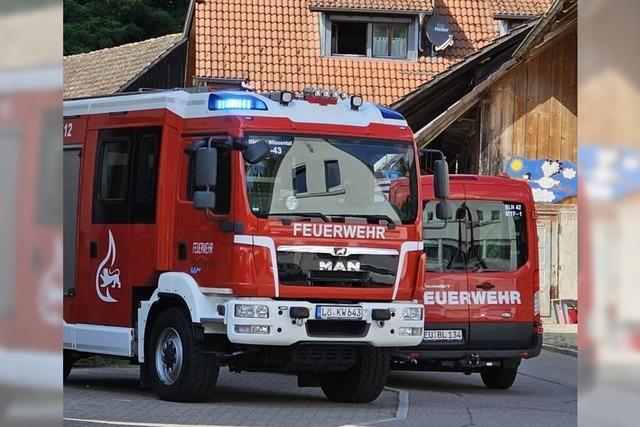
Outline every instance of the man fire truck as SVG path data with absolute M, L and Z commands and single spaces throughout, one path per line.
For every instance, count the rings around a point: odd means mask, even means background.
M 429 232 L 424 241 L 427 259 L 425 277 L 425 327 L 423 343 L 415 348 L 402 351 L 418 363 L 406 363 L 400 358 L 394 360 L 394 368 L 462 372 L 468 374 L 478 371 L 487 388 L 507 389 L 514 383 L 521 360 L 538 356 L 541 350 L 543 331 L 540 318 L 538 248 L 535 206 L 530 186 L 526 182 L 502 177 L 466 175 L 452 175 L 451 180 L 451 194 L 449 204 L 451 219 L 444 222 L 435 216 L 438 203 L 431 189 L 433 176 L 421 176 L 424 202 L 424 225 Z
M 140 364 L 142 383 L 149 382 L 163 400 L 204 401 L 217 381 L 220 365 L 235 370 L 297 372 L 299 386 L 320 386 L 330 400 L 363 403 L 376 399 L 385 385 L 393 349 L 419 344 L 423 333 L 422 287 L 424 264 L 421 209 L 416 150 L 411 130 L 402 116 L 384 107 L 364 102 L 360 96 L 342 97 L 329 91 L 283 92 L 261 95 L 249 92 L 203 92 L 196 90 L 175 90 L 66 101 L 64 105 L 64 168 L 76 182 L 65 182 L 65 191 L 77 191 L 73 203 L 65 207 L 65 240 L 76 241 L 75 250 L 64 254 L 75 274 L 65 286 L 64 313 L 65 375 L 76 359 L 95 354 L 122 356 Z M 436 195 L 446 198 L 447 172 L 443 161 L 438 168 Z

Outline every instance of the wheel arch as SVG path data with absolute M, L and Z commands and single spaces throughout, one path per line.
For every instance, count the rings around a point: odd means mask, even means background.
M 138 310 L 137 335 L 138 362 L 145 363 L 145 357 L 146 343 L 155 320 L 163 312 L 169 308 L 177 307 L 183 309 L 188 314 L 193 324 L 200 324 L 202 318 L 213 318 L 216 305 L 212 298 L 204 295 L 193 277 L 185 273 L 175 272 L 167 272 L 160 275 L 157 289 L 153 293 L 149 300 L 141 302 Z

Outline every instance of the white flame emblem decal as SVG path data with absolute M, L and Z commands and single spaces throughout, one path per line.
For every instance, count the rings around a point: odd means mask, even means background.
M 109 302 L 117 302 L 117 300 L 110 295 L 110 288 L 121 288 L 120 275 L 120 269 L 112 269 L 116 259 L 116 247 L 114 238 L 110 229 L 109 232 L 109 242 L 107 254 L 100 264 L 96 272 L 96 288 L 97 294 L 102 301 Z M 107 262 L 110 265 L 107 267 Z M 104 289 L 104 295 L 102 289 Z

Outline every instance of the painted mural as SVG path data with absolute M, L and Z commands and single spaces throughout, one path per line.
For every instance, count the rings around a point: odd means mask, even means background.
M 557 203 L 567 198 L 577 195 L 577 168 L 574 162 L 563 160 L 539 159 L 527 159 L 520 157 L 514 157 L 507 161 L 505 167 L 505 171 L 511 178 L 527 180 L 532 189 L 534 199 L 536 203 Z
M 580 145 L 579 153 L 581 172 L 581 178 L 586 188 L 586 194 L 591 200 L 604 201 L 611 201 L 640 193 L 640 151 L 624 147 L 606 146 L 591 144 Z

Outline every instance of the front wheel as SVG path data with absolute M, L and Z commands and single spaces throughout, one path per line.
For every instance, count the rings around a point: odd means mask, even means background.
M 481 369 L 481 377 L 486 387 L 492 389 L 508 389 L 513 385 L 516 379 L 518 368 L 516 367 L 489 367 Z
M 322 373 L 320 377 L 321 388 L 329 400 L 338 402 L 357 403 L 367 403 L 376 399 L 381 394 L 386 383 L 390 367 L 390 359 L 389 352 L 384 349 L 374 348 L 370 347 L 361 352 L 355 365 L 345 371 Z
M 171 308 L 161 314 L 157 319 L 152 330 L 148 353 L 149 369 L 152 387 L 161 399 L 180 402 L 198 402 L 206 400 L 210 395 L 217 381 L 219 370 L 219 359 L 214 355 L 205 353 L 204 342 L 194 338 L 191 320 L 184 311 L 178 308 Z

